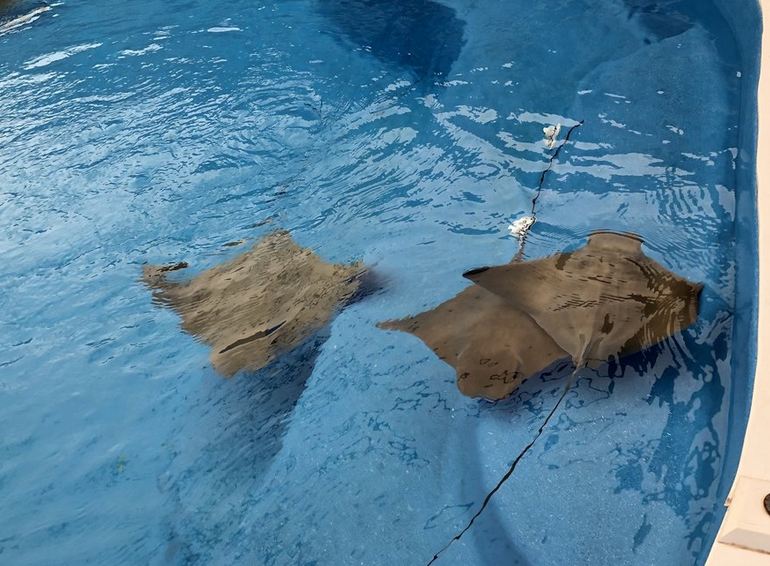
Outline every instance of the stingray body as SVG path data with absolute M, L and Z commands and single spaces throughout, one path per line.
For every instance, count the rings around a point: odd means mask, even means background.
M 296 244 L 288 232 L 280 231 L 266 236 L 248 251 L 227 262 L 209 269 L 186 281 L 179 282 L 168 279 L 169 273 L 187 267 L 186 262 L 170 266 L 144 266 L 143 280 L 153 291 L 153 297 L 158 303 L 171 308 L 180 315 L 182 328 L 211 347 L 210 358 L 215 370 L 228 377 L 241 370 L 255 371 L 265 366 L 282 353 L 289 351 L 314 334 L 330 321 L 339 307 L 355 296 L 364 268 L 359 264 L 341 265 L 324 262 L 313 252 Z
M 453 298 L 426 312 L 400 320 L 380 323 L 379 328 L 412 333 L 428 345 L 438 356 L 456 369 L 458 389 L 466 396 L 499 399 L 506 397 L 526 379 L 557 360 L 569 356 L 527 314 L 511 306 L 498 296 L 478 286 L 470 286 Z
M 632 354 L 657 343 L 689 326 L 697 317 L 701 286 L 679 277 L 642 253 L 640 238 L 626 234 L 595 232 L 583 248 L 537 260 L 476 269 L 463 274 L 476 284 L 436 308 L 406 319 L 381 323 L 381 328 L 412 333 L 421 339 L 442 359 L 456 369 L 459 390 L 466 395 L 497 399 L 507 396 L 527 378 L 538 373 L 560 358 L 570 358 L 577 367 L 605 362 L 611 357 Z
M 621 356 L 637 352 L 659 342 L 692 324 L 697 317 L 701 285 L 679 277 L 644 254 L 641 248 L 642 240 L 632 235 L 607 232 L 595 232 L 583 248 L 537 260 L 477 269 L 466 273 L 465 277 L 497 295 L 510 305 L 527 313 L 571 356 L 576 365 L 606 361 L 612 356 Z

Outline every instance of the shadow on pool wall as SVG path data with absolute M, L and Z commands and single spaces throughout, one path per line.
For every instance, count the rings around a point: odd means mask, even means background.
M 396 2 L 389 0 L 318 0 L 320 12 L 330 20 L 342 38 L 382 60 L 410 70 L 418 82 L 428 84 L 447 77 L 462 48 L 464 22 L 456 17 L 455 10 L 441 3 L 431 0 L 400 0 Z
M 184 442 L 164 446 L 170 457 L 169 465 L 157 483 L 158 491 L 167 498 L 169 511 L 162 521 L 168 542 L 163 550 L 165 564 L 194 564 L 202 559 L 200 551 L 210 540 L 212 531 L 221 531 L 228 518 L 227 506 L 245 505 L 257 498 L 275 458 L 283 448 L 283 440 L 292 419 L 292 412 L 303 392 L 324 343 L 330 335 L 327 328 L 307 340 L 286 355 L 260 370 L 231 381 L 212 380 L 207 383 L 203 395 L 191 397 L 190 413 L 196 415 L 197 421 L 187 421 L 180 432 Z M 191 487 L 188 482 L 191 474 L 203 474 L 209 482 L 219 485 L 220 500 L 197 506 L 189 505 Z M 191 490 L 198 493 L 199 487 Z M 210 410 L 212 405 L 219 409 Z

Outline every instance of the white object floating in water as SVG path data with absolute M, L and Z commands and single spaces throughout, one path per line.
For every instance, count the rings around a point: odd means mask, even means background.
M 561 129 L 561 124 L 554 125 L 543 127 L 544 138 L 545 144 L 549 149 L 553 148 L 555 144 Z
M 535 216 L 527 215 L 519 218 L 512 222 L 508 227 L 508 231 L 510 235 L 522 240 L 526 235 L 534 223 L 535 221 Z
M 210 33 L 220 33 L 235 32 L 242 31 L 242 29 L 236 26 L 217 26 L 206 29 L 206 31 Z

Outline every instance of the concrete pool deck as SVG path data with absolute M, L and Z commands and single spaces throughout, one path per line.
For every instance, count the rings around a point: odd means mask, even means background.
M 757 358 L 750 414 L 736 476 L 726 503 L 728 509 L 707 561 L 707 566 L 770 566 L 770 514 L 764 510 L 763 499 L 770 491 L 770 193 L 770 128 L 770 38 L 763 32 L 758 97 L 758 130 L 756 166 L 759 266 L 759 297 Z M 763 30 L 770 30 L 770 0 L 761 0 Z

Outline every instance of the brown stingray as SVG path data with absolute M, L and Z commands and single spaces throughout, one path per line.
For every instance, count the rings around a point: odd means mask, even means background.
M 143 280 L 153 291 L 154 299 L 178 312 L 182 320 L 182 328 L 211 346 L 210 358 L 215 369 L 225 376 L 231 376 L 241 370 L 256 370 L 265 366 L 282 353 L 292 349 L 329 322 L 340 305 L 354 297 L 364 270 L 360 264 L 342 265 L 326 263 L 310 250 L 297 245 L 288 232 L 280 231 L 266 236 L 248 251 L 227 262 L 207 270 L 185 282 L 170 281 L 166 276 L 169 272 L 188 267 L 185 262 L 171 266 L 144 266 Z
M 457 376 L 457 386 L 463 394 L 473 397 L 482 397 L 493 400 L 505 398 L 527 378 L 539 372 L 556 360 L 569 357 L 527 314 L 509 305 L 502 299 L 475 284 L 433 309 L 405 319 L 380 323 L 377 327 L 412 333 L 428 345 L 440 358 L 455 368 Z
M 502 298 L 508 304 L 527 313 L 570 355 L 577 366 L 637 352 L 659 342 L 690 325 L 697 318 L 699 299 L 702 286 L 677 276 L 644 254 L 641 248 L 642 241 L 637 236 L 606 232 L 595 232 L 583 248 L 537 260 L 478 269 L 468 272 L 464 276 Z

